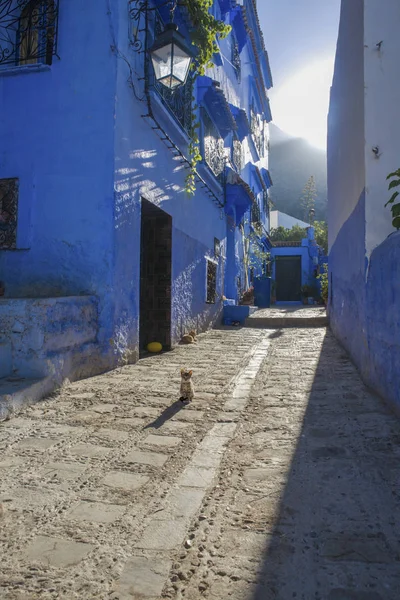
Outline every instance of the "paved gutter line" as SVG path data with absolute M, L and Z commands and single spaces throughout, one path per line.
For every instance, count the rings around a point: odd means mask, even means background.
M 178 479 L 174 487 L 168 492 L 165 502 L 165 508 L 155 514 L 145 528 L 140 540 L 135 544 L 135 554 L 127 563 L 121 575 L 118 588 L 118 596 L 121 600 L 135 597 L 136 594 L 145 599 L 158 598 L 161 594 L 172 565 L 172 560 L 166 556 L 167 552 L 179 549 L 186 537 L 190 522 L 200 509 L 207 491 L 211 486 L 219 471 L 226 446 L 234 438 L 238 422 L 217 422 L 205 436 L 195 451 L 190 461 Z M 228 399 L 221 408 L 226 411 L 234 411 L 237 415 L 243 412 L 250 398 L 252 387 L 271 344 L 270 339 L 265 338 L 252 349 L 249 362 L 231 382 L 233 389 Z

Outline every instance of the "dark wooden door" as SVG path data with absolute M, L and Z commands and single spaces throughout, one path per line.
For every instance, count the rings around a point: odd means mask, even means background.
M 160 342 L 164 349 L 170 349 L 171 345 L 171 287 L 172 265 L 172 217 L 148 201 L 142 199 L 141 236 L 140 297 L 140 347 L 142 351 L 151 342 Z
M 276 295 L 277 301 L 297 301 L 301 300 L 301 283 L 302 279 L 301 260 L 301 256 L 276 257 L 276 278 Z

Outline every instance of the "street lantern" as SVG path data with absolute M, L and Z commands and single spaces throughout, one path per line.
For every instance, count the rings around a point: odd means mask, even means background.
M 187 43 L 183 35 L 179 33 L 177 25 L 172 22 L 166 25 L 165 29 L 156 39 L 149 51 L 157 81 L 169 89 L 172 90 L 186 82 L 191 62 L 193 55 L 193 51 Z
M 311 225 L 314 221 L 315 213 L 315 211 L 312 207 L 309 212 L 309 217 L 310 223 Z

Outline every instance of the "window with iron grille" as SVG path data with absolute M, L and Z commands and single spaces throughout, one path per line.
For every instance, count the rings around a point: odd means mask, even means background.
M 218 238 L 214 238 L 214 255 L 215 257 L 219 257 L 221 254 L 221 244 L 219 239 Z
M 254 100 L 252 100 L 250 111 L 250 123 L 252 135 L 257 151 L 260 157 L 264 157 L 264 126 L 262 122 L 260 125 L 260 119 L 256 109 Z
M 206 302 L 211 304 L 215 304 L 216 300 L 216 294 L 217 272 L 217 264 L 210 260 L 206 259 L 207 267 L 207 285 Z
M 224 171 L 225 162 L 224 143 L 216 127 L 204 107 L 201 111 L 203 134 L 203 157 L 210 168 L 217 177 Z
M 257 202 L 253 202 L 251 212 L 251 218 L 252 224 L 256 224 L 260 222 L 261 220 L 261 213 L 260 208 Z
M 232 149 L 232 161 L 238 172 L 240 173 L 244 166 L 243 154 L 243 150 L 242 145 L 239 139 L 235 139 L 233 140 Z
M 18 201 L 18 179 L 13 178 L 11 179 L 0 179 L 0 249 L 11 250 L 16 248 L 17 236 L 17 223 Z
M 57 54 L 57 44 L 58 10 L 59 0 L 0 0 L 0 68 L 5 66 L 16 65 L 24 66 L 34 64 L 51 64 L 53 56 Z
M 234 68 L 236 77 L 239 84 L 241 81 L 241 61 L 238 41 L 232 32 L 231 41 L 231 61 Z
M 268 215 L 269 211 L 268 197 L 268 193 L 265 189 L 263 192 L 263 209 L 265 214 Z

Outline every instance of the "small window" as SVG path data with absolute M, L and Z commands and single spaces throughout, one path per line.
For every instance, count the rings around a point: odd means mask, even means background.
M 217 271 L 217 264 L 213 261 L 206 259 L 207 267 L 207 293 L 206 302 L 211 304 L 215 304 L 216 300 L 216 293 Z
M 51 64 L 54 49 L 56 12 L 55 5 L 53 0 L 30 0 L 22 10 L 19 22 L 18 38 L 19 36 L 19 47 L 18 64 L 23 65 L 40 63 Z
M 216 257 L 220 257 L 221 253 L 221 244 L 219 239 L 218 238 L 214 238 L 214 256 Z
M 58 19 L 58 0 L 20 0 L 13 2 L 9 0 L 0 0 L 0 67 L 7 65 L 18 65 L 22 66 L 41 63 L 50 65 L 53 57 L 56 53 L 56 43 Z
M 236 37 L 232 31 L 231 45 L 232 43 L 231 50 L 231 61 L 234 68 L 235 73 L 238 83 L 241 83 L 241 61 L 238 41 L 237 41 Z
M 0 249 L 5 250 L 11 250 L 16 248 L 17 238 L 17 223 L 18 201 L 18 179 L 14 178 L 10 179 L 0 179 Z
M 225 163 L 224 142 L 212 120 L 206 110 L 203 108 L 201 112 L 202 119 L 203 139 L 203 157 L 210 168 L 217 177 L 224 171 Z

